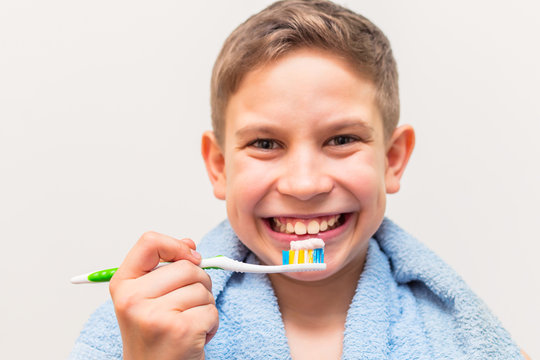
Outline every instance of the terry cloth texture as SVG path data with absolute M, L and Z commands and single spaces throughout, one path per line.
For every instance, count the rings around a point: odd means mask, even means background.
M 370 242 L 366 262 L 347 316 L 343 347 L 343 359 L 505 359 L 524 359 L 507 332 L 479 299 L 453 270 L 424 246 L 386 218 Z M 267 276 L 263 274 L 244 274 L 215 270 L 208 270 L 213 282 L 213 291 L 219 312 L 220 324 L 218 332 L 205 349 L 206 359 L 290 359 L 290 353 L 277 300 Z M 109 300 L 94 313 L 85 326 L 71 354 L 69 359 L 122 359 L 122 344 L 112 304 Z M 205 236 L 198 249 L 204 257 L 223 255 L 245 262 L 257 263 L 256 257 L 238 240 L 227 220 Z

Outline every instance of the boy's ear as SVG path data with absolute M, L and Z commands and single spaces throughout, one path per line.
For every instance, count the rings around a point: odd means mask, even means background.
M 215 197 L 221 200 L 225 200 L 226 188 L 225 162 L 223 153 L 212 131 L 207 131 L 203 133 L 201 145 L 201 151 L 206 167 L 208 175 L 213 187 Z
M 386 191 L 389 194 L 398 192 L 400 188 L 400 181 L 415 145 L 415 136 L 414 129 L 409 125 L 402 125 L 395 130 L 391 138 L 386 146 L 386 171 L 385 175 Z

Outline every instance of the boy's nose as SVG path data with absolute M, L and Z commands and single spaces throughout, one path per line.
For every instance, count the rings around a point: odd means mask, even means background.
M 297 156 L 287 159 L 282 173 L 277 183 L 277 189 L 280 194 L 291 196 L 303 201 L 309 200 L 319 195 L 328 193 L 332 190 L 334 185 L 331 177 L 324 173 L 324 165 L 311 156 Z

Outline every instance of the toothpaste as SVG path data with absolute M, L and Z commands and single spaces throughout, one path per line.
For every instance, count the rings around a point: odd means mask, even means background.
M 320 248 L 324 248 L 325 244 L 323 240 L 319 238 L 311 238 L 309 239 L 297 241 L 291 241 L 290 244 L 290 250 L 310 250 Z

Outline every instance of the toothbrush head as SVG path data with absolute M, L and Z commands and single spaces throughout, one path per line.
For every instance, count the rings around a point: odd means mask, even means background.
M 296 264 L 324 263 L 324 248 L 319 248 L 318 249 L 300 250 L 294 250 L 282 251 L 283 259 L 283 265 Z

